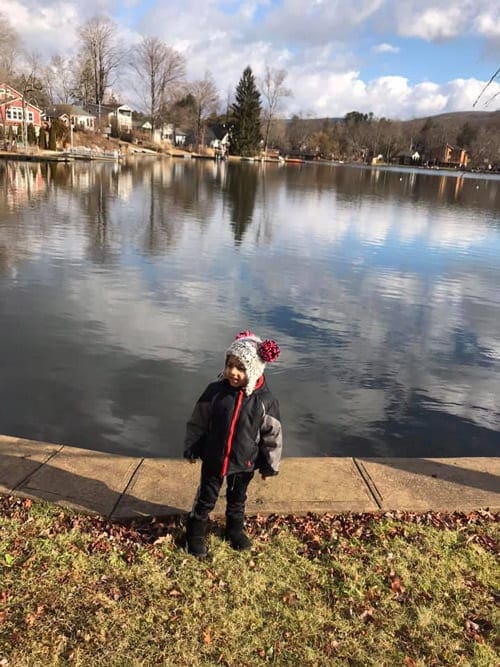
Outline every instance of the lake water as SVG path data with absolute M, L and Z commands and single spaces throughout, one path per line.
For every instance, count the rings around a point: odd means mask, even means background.
M 289 165 L 233 163 L 146 157 L 124 164 L 95 163 L 51 164 L 0 162 L 0 433 L 140 456 L 180 457 L 185 423 L 200 392 L 221 371 L 226 347 L 238 331 L 249 328 L 280 343 L 283 355 L 267 370 L 268 381 L 281 402 L 288 456 L 483 456 L 500 454 L 500 180 L 496 177 L 320 164 Z

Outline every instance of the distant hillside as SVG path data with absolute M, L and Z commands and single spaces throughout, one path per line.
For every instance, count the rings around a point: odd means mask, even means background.
M 469 111 L 451 112 L 433 115 L 418 117 L 402 121 L 396 118 L 388 118 L 394 122 L 399 122 L 404 125 L 409 124 L 424 124 L 428 118 L 435 122 L 445 124 L 463 125 L 466 122 L 481 126 L 486 126 L 491 125 L 500 127 L 500 109 L 493 111 L 479 111 L 473 110 Z M 322 126 L 344 121 L 344 117 L 324 117 L 320 118 L 301 118 L 301 121 L 315 128 L 321 128 Z M 293 122 L 293 119 L 287 119 L 287 123 Z
M 429 118 L 434 122 L 446 125 L 450 124 L 457 125 L 462 125 L 467 122 L 477 126 L 495 126 L 500 128 L 500 110 L 490 111 L 480 111 L 472 110 L 468 111 L 452 112 L 417 118 L 401 122 L 404 124 L 424 123 Z

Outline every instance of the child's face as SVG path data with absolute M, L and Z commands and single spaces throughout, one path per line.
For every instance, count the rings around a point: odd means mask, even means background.
M 232 355 L 228 355 L 224 371 L 224 376 L 229 382 L 231 386 L 238 388 L 245 387 L 248 381 L 245 369 L 241 361 L 236 357 Z

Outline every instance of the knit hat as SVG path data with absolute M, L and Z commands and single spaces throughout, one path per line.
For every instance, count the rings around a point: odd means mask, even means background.
M 248 382 L 245 388 L 245 393 L 249 396 L 254 390 L 258 379 L 263 375 L 266 363 L 275 361 L 280 353 L 280 349 L 274 340 L 266 340 L 262 341 L 258 336 L 251 331 L 247 330 L 239 333 L 226 352 L 226 358 L 230 355 L 237 357 L 243 365 L 247 376 Z

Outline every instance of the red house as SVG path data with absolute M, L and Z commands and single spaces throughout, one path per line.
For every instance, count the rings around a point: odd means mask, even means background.
M 41 120 L 42 110 L 23 98 L 22 94 L 10 86 L 4 83 L 0 83 L 0 126 L 3 130 L 5 136 L 11 126 L 18 137 L 21 137 L 23 133 L 23 108 L 26 125 L 33 124 L 37 136 L 41 126 Z

